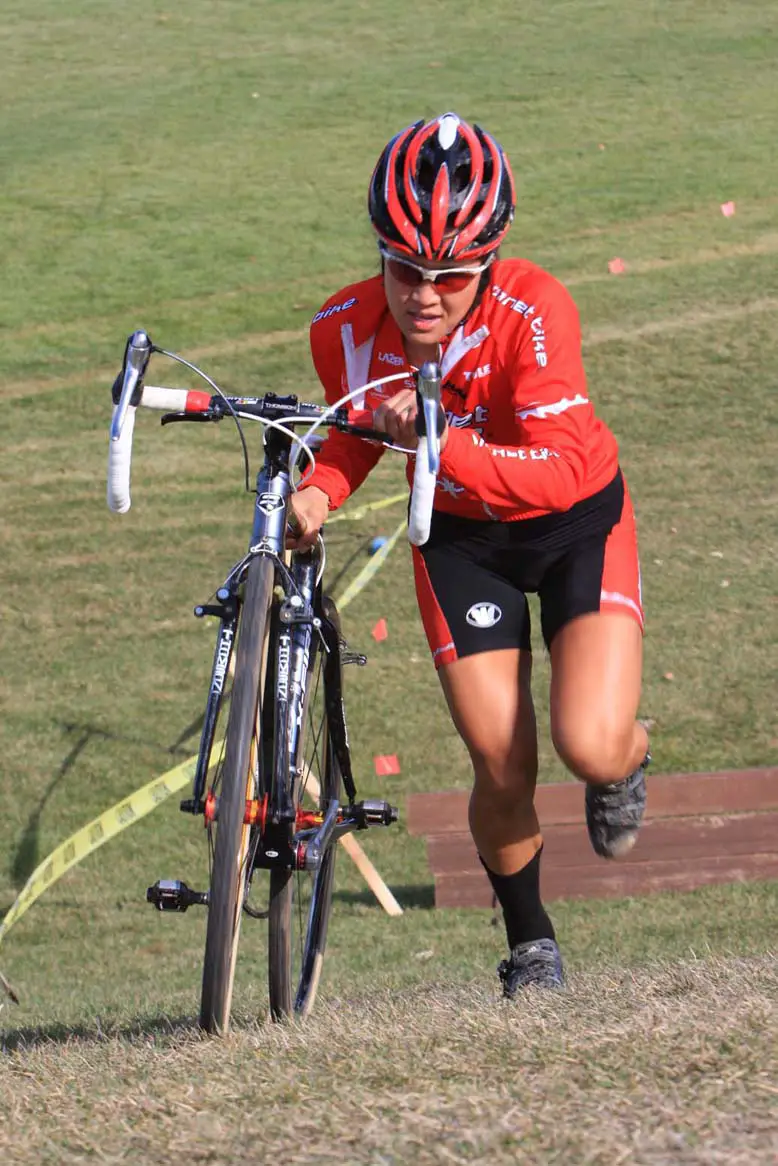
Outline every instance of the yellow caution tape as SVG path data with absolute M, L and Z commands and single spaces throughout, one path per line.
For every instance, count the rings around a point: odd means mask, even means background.
M 407 528 L 407 522 L 404 518 L 393 533 L 352 581 L 343 593 L 335 599 L 336 608 L 343 610 L 363 589 L 381 567 L 398 540 Z
M 61 844 L 33 871 L 0 925 L 0 944 L 10 929 L 39 897 L 71 868 L 119 833 L 151 812 L 170 796 L 193 780 L 198 756 L 193 756 L 136 791 L 91 821 Z M 408 525 L 404 517 L 396 529 L 335 602 L 339 610 L 343 610 L 364 588 L 381 567 Z M 376 510 L 407 498 L 407 492 L 365 506 L 339 519 L 358 519 L 371 510 Z M 213 750 L 221 749 L 222 741 L 214 742 Z
M 0 944 L 8 931 L 37 899 L 40 895 L 62 877 L 68 870 L 110 839 L 152 811 L 170 796 L 193 780 L 197 759 L 195 755 L 136 791 L 94 819 L 55 849 L 32 873 L 0 925 Z M 214 742 L 213 749 L 218 752 L 223 742 Z
M 408 499 L 408 490 L 401 493 L 362 506 L 344 513 L 337 514 L 333 517 L 327 519 L 327 526 L 344 521 L 354 521 L 361 520 L 369 513 L 380 510 Z

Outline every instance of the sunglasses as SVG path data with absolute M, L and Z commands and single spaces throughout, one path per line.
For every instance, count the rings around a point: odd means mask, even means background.
M 407 287 L 414 288 L 427 281 L 437 285 L 441 293 L 453 293 L 463 291 L 472 281 L 474 277 L 484 272 L 491 264 L 493 256 L 489 257 L 485 263 L 475 266 L 460 267 L 444 269 L 432 269 L 418 265 L 409 260 L 396 256 L 383 247 L 379 246 L 380 253 L 392 278 Z

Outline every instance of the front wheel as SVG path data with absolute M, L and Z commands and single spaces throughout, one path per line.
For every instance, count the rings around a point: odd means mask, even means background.
M 254 558 L 249 565 L 239 627 L 235 672 L 225 743 L 223 764 L 217 772 L 212 791 L 218 798 L 218 817 L 209 827 L 212 858 L 208 919 L 201 994 L 200 1025 L 206 1032 L 222 1034 L 228 1032 L 242 910 L 247 891 L 250 872 L 251 827 L 244 822 L 246 801 L 258 796 L 261 755 L 259 733 L 262 689 L 266 667 L 266 651 L 275 568 L 268 558 Z
M 321 973 L 332 901 L 337 843 L 333 840 L 326 850 L 317 871 L 272 870 L 270 880 L 269 923 L 269 991 L 271 1017 L 277 1021 L 292 1015 L 306 1016 L 313 1007 Z M 296 801 L 298 805 L 325 810 L 332 799 L 341 800 L 342 788 L 341 771 L 328 729 L 326 695 L 330 673 L 340 667 L 339 663 L 319 649 L 308 679 L 308 695 Z M 327 618 L 337 626 L 337 614 L 333 605 L 328 604 Z

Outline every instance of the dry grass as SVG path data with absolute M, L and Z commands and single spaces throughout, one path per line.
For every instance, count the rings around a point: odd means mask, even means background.
M 222 1043 L 201 1039 L 188 1025 L 73 1034 L 60 1041 L 20 1035 L 0 1063 L 0 1159 L 15 1166 L 51 1162 L 224 1163 L 283 1159 L 286 1163 L 608 1163 L 753 1166 L 774 1161 L 778 1148 L 778 1099 L 775 1031 L 778 965 L 774 957 L 665 964 L 636 973 L 607 971 L 574 976 L 567 994 L 531 993 L 509 1006 L 478 986 L 455 985 L 334 1002 L 303 1026 L 247 1026 Z

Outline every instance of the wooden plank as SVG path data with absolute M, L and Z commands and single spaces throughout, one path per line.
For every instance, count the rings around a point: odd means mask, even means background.
M 755 853 L 778 853 L 778 811 L 728 817 L 675 818 L 648 820 L 641 830 L 635 847 L 623 858 L 616 861 L 620 864 L 679 858 L 691 861 L 721 854 L 730 856 Z M 544 832 L 543 870 L 571 866 L 601 866 L 605 860 L 594 854 L 584 825 L 551 825 Z M 482 870 L 470 833 L 449 833 L 427 838 L 427 849 L 430 868 L 435 875 Z
M 707 814 L 711 815 L 778 810 L 778 766 L 759 769 L 697 773 L 648 776 L 647 819 Z M 452 790 L 425 794 L 408 795 L 405 820 L 410 834 L 423 836 L 468 831 L 467 809 L 470 795 L 469 790 Z M 584 822 L 584 791 L 580 781 L 538 784 L 535 803 L 542 826 Z
M 778 853 L 730 856 L 726 855 L 713 856 L 691 864 L 685 859 L 636 863 L 600 863 L 598 867 L 567 867 L 541 871 L 541 889 L 545 903 L 564 898 L 616 898 L 641 895 L 664 891 L 689 891 L 706 885 L 778 878 Z M 435 876 L 435 907 L 491 908 L 493 901 L 493 891 L 482 870 Z

